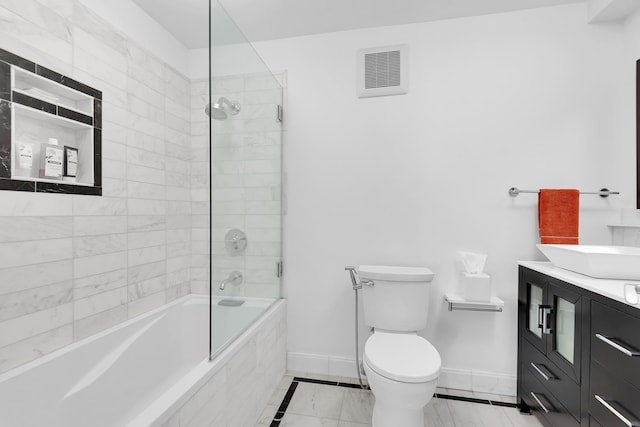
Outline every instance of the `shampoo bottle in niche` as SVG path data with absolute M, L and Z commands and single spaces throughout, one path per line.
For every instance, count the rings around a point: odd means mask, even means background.
M 58 140 L 54 138 L 49 138 L 48 142 L 41 144 L 40 166 L 39 177 L 41 178 L 61 180 L 63 173 L 63 147 L 58 146 Z
M 15 173 L 16 176 L 27 177 L 34 177 L 38 166 L 39 148 L 36 144 L 25 142 L 20 142 L 16 144 L 18 149 L 17 154 L 17 159 Z

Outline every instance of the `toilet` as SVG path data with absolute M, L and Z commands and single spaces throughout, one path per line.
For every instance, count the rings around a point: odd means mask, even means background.
M 429 268 L 362 265 L 357 270 L 362 283 L 362 297 L 365 324 L 373 328 L 373 333 L 364 344 L 363 365 L 371 389 L 375 397 L 372 423 L 373 427 L 424 427 L 424 407 L 431 399 L 435 391 L 441 364 L 441 358 L 434 346 L 416 333 L 426 327 L 428 310 L 430 284 L 435 274 Z

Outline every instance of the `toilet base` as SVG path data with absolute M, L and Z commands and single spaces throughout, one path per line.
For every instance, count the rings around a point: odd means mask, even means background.
M 371 390 L 376 399 L 373 410 L 372 427 L 424 427 L 424 408 L 432 398 L 436 388 L 437 379 L 423 383 L 404 383 L 391 380 L 378 374 L 364 361 L 364 367 Z

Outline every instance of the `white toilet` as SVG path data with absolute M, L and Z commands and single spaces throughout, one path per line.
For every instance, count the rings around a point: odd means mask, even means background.
M 364 369 L 371 389 L 375 397 L 375 403 L 373 413 L 373 427 L 424 427 L 423 409 L 433 396 L 441 366 L 441 358 L 435 347 L 425 339 L 417 335 L 417 331 L 425 328 L 427 323 L 430 284 L 435 274 L 427 268 L 411 267 L 371 266 L 363 265 L 357 269 L 363 284 L 362 293 L 365 323 L 375 330 L 366 342 L 363 358 Z

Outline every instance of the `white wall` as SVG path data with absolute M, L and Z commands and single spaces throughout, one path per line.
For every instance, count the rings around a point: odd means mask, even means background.
M 428 328 L 422 333 L 440 350 L 445 370 L 440 385 L 503 394 L 515 394 L 517 330 L 517 260 L 544 259 L 537 251 L 537 198 L 530 193 L 511 199 L 506 190 L 513 185 L 525 189 L 573 187 L 588 191 L 606 187 L 623 193 L 605 200 L 596 196 L 581 197 L 581 243 L 610 243 L 606 220 L 617 214 L 617 208 L 634 206 L 635 166 L 632 135 L 635 124 L 628 94 L 634 90 L 623 69 L 630 66 L 625 49 L 623 24 L 587 25 L 585 4 L 557 7 L 454 20 L 333 33 L 257 43 L 256 48 L 271 69 L 288 71 L 288 107 L 285 118 L 285 162 L 288 206 L 284 224 L 285 294 L 289 301 L 289 350 L 291 367 L 335 374 L 344 372 L 342 361 L 354 357 L 353 295 L 344 266 L 366 264 L 425 265 L 435 270 Z M 356 51 L 360 48 L 407 43 L 410 49 L 410 89 L 408 95 L 363 99 L 355 97 Z M 459 288 L 454 256 L 457 250 L 473 250 L 489 254 L 486 270 L 492 275 L 494 292 L 506 302 L 504 313 L 448 312 L 443 296 Z M 484 383 L 483 371 L 493 383 Z

